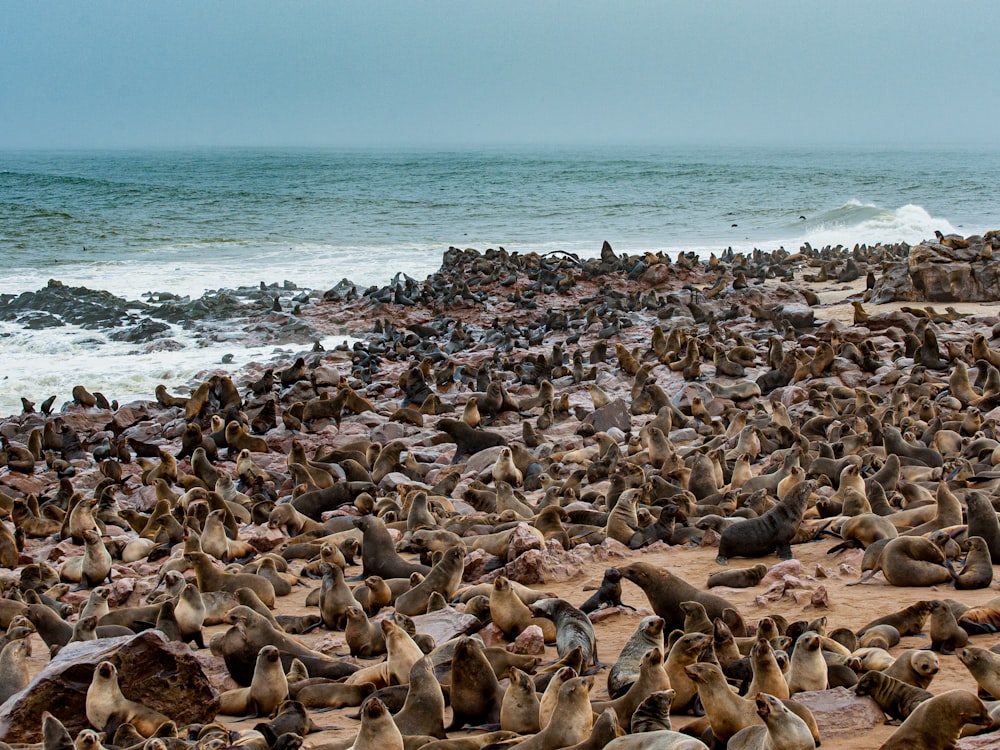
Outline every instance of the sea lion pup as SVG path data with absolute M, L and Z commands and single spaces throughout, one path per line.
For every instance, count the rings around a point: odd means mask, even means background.
M 996 699 L 1000 698 L 1000 655 L 980 647 L 970 646 L 957 651 L 959 659 L 965 666 L 976 681 L 980 690 L 987 693 Z
M 725 566 L 731 556 L 753 557 L 762 556 L 775 552 L 782 560 L 792 559 L 790 543 L 798 530 L 813 486 L 812 482 L 802 482 L 791 490 L 786 497 L 762 516 L 731 525 L 722 531 L 719 546 L 719 553 L 715 561 Z
M 993 721 L 985 704 L 974 694 L 965 690 L 952 690 L 928 699 L 917 706 L 885 744 L 879 750 L 946 750 L 954 748 L 964 725 L 990 726 Z
M 607 682 L 608 695 L 613 699 L 620 697 L 626 693 L 639 674 L 639 669 L 643 656 L 654 647 L 664 651 L 664 620 L 656 615 L 643 618 L 620 652 L 618 659 L 609 671 Z
M 140 703 L 127 699 L 119 689 L 117 668 L 110 661 L 103 661 L 98 664 L 86 694 L 85 707 L 87 719 L 95 729 L 113 734 L 119 725 L 130 722 L 143 737 L 149 737 L 163 724 L 170 721 L 168 717 Z
M 199 590 L 204 594 L 209 592 L 220 591 L 235 593 L 237 589 L 245 587 L 253 591 L 267 607 L 273 609 L 275 601 L 275 592 L 271 583 L 257 574 L 230 574 L 216 568 L 207 554 L 193 551 L 184 553 L 184 558 L 194 569 Z
M 900 610 L 878 618 L 872 621 L 857 631 L 859 637 L 863 636 L 869 629 L 879 625 L 889 625 L 895 628 L 901 636 L 920 635 L 923 631 L 924 626 L 931 610 L 931 602 L 927 600 L 921 600 Z
M 532 734 L 539 731 L 539 699 L 535 689 L 534 683 L 530 676 L 515 667 L 511 667 L 508 671 L 509 683 L 504 695 L 500 713 L 500 729 L 517 732 L 521 734 Z
M 464 570 L 465 546 L 462 544 L 447 550 L 441 559 L 427 574 L 423 581 L 409 591 L 397 597 L 394 604 L 396 611 L 409 616 L 424 614 L 427 609 L 428 598 L 432 592 L 440 593 L 447 599 L 451 599 L 461 583 Z
M 793 695 L 797 692 L 826 690 L 828 682 L 827 667 L 821 647 L 820 637 L 814 631 L 805 631 L 797 640 L 791 659 L 791 665 L 788 677 L 788 692 Z
M 759 563 L 750 568 L 735 569 L 715 572 L 708 577 L 707 587 L 712 588 L 718 586 L 724 586 L 732 588 L 746 588 L 758 585 L 768 570 L 767 564 Z
M 565 748 L 585 741 L 589 736 L 593 727 L 593 713 L 590 708 L 589 691 L 593 681 L 593 677 L 573 677 L 561 685 L 559 691 L 555 709 L 549 722 L 540 732 L 515 746 L 523 750 L 551 750 L 555 748 Z
M 25 637 L 5 644 L 0 652 L 0 704 L 4 703 L 8 698 L 24 689 L 30 681 L 30 676 L 26 660 L 31 653 L 30 640 Z
M 588 616 L 565 600 L 558 598 L 540 599 L 529 607 L 533 617 L 541 616 L 546 617 L 555 625 L 557 654 L 561 658 L 567 655 L 574 647 L 579 646 L 583 649 L 584 664 L 598 665 L 596 634 Z
M 676 629 L 683 629 L 685 615 L 678 605 L 685 601 L 697 601 L 703 605 L 709 618 L 723 617 L 724 610 L 734 606 L 721 597 L 699 590 L 679 577 L 652 564 L 644 562 L 635 562 L 618 569 L 626 579 L 630 580 L 643 590 L 655 614 L 664 619 L 664 632 L 668 633 Z
M 504 693 L 483 651 L 483 646 L 476 640 L 467 636 L 461 636 L 455 646 L 452 662 L 452 686 L 450 692 L 450 700 L 453 713 L 453 720 L 449 730 L 459 730 L 466 725 L 493 724 L 498 723 Z
M 986 588 L 991 585 L 993 578 L 993 571 L 991 555 L 986 542 L 981 536 L 969 536 L 968 541 L 969 549 L 961 571 L 955 571 L 950 560 L 946 560 L 946 566 L 953 577 L 956 589 L 963 590 Z
M 887 542 L 882 548 L 874 565 L 857 583 L 864 583 L 881 570 L 889 584 L 901 587 L 924 587 L 938 585 L 952 580 L 952 576 L 945 564 L 946 558 L 940 547 L 926 537 L 900 536 Z
M 431 736 L 441 739 L 446 738 L 444 723 L 445 700 L 430 658 L 424 657 L 414 662 L 409 671 L 409 689 L 402 709 L 392 717 L 402 735 L 420 735 Z
M 923 689 L 927 688 L 940 669 L 940 664 L 937 655 L 930 651 L 914 649 L 908 649 L 900 654 L 888 668 L 882 670 L 883 673 L 901 680 L 906 683 Z
M 621 602 L 621 580 L 622 576 L 619 570 L 615 568 L 606 568 L 599 589 L 579 607 L 581 611 L 588 614 L 596 610 L 608 607 L 623 607 L 635 609 Z
M 611 708 L 615 711 L 620 724 L 627 727 L 630 723 L 632 715 L 641 702 L 652 693 L 670 689 L 670 681 L 664 666 L 663 652 L 658 648 L 654 648 L 643 656 L 638 677 L 625 695 L 610 701 L 593 703 L 592 707 L 595 713 L 601 712 L 606 708 Z
M 968 633 L 959 626 L 951 609 L 946 602 L 939 600 L 933 600 L 931 604 L 929 631 L 931 639 L 930 649 L 945 654 L 953 654 L 955 650 L 964 647 L 968 641 Z
M 377 575 L 387 580 L 393 578 L 408 578 L 412 573 L 416 572 L 426 576 L 430 571 L 430 566 L 405 561 L 396 553 L 394 544 L 382 520 L 375 516 L 367 515 L 354 520 L 354 526 L 362 531 L 361 551 L 362 555 L 362 577 Z
M 256 717 L 267 716 L 283 702 L 288 699 L 288 685 L 278 649 L 270 644 L 262 648 L 257 656 L 253 678 L 249 687 L 226 691 L 220 696 L 221 702 L 219 712 L 228 715 L 241 716 L 248 713 Z
M 904 721 L 919 704 L 934 696 L 930 692 L 908 684 L 877 670 L 872 670 L 863 674 L 854 688 L 855 693 L 860 696 L 869 696 L 874 699 L 885 714 L 893 720 Z

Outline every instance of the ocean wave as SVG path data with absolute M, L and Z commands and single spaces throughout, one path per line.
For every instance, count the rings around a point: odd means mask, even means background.
M 933 238 L 936 230 L 945 234 L 957 232 L 956 228 L 946 219 L 932 216 L 923 206 L 908 203 L 894 210 L 857 200 L 851 200 L 837 208 L 806 217 L 792 238 L 801 245 L 807 242 L 814 247 L 822 247 L 828 245 L 844 245 L 906 242 L 912 245 Z

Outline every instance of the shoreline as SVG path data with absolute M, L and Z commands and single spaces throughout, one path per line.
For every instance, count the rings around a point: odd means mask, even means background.
M 854 433 L 867 441 L 853 443 L 871 473 L 886 459 L 885 446 L 875 442 L 853 396 L 866 390 L 885 422 L 926 422 L 915 405 L 923 395 L 949 424 L 970 414 L 969 406 L 948 395 L 949 370 L 918 365 L 901 351 L 907 333 L 936 329 L 942 357 L 962 351 L 976 333 L 1000 323 L 1000 303 L 956 303 L 952 312 L 933 318 L 922 303 L 865 303 L 866 273 L 892 258 L 892 248 L 800 257 L 799 261 L 770 255 L 708 263 L 615 253 L 608 245 L 598 258 L 584 259 L 448 251 L 437 274 L 364 295 L 346 288 L 320 303 L 302 306 L 298 316 L 317 333 L 351 326 L 359 341 L 351 348 L 302 353 L 301 370 L 289 359 L 286 383 L 255 395 L 249 387 L 263 376 L 266 363 L 250 363 L 233 378 L 241 404 L 234 415 L 224 408 L 226 384 L 216 379 L 202 407 L 187 420 L 184 407 L 158 404 L 154 397 L 113 410 L 73 405 L 48 417 L 38 413 L 0 419 L 0 431 L 15 444 L 30 444 L 30 433 L 58 417 L 82 440 L 83 456 L 68 460 L 73 488 L 89 494 L 105 479 L 93 452 L 126 440 L 176 454 L 189 421 L 206 422 L 213 412 L 250 423 L 269 449 L 250 453 L 253 463 L 272 478 L 245 491 L 260 494 L 254 503 L 289 501 L 298 482 L 288 463 L 295 440 L 310 454 L 362 441 L 402 442 L 408 459 L 398 458 L 375 494 L 399 538 L 409 536 L 401 496 L 457 473 L 457 482 L 435 510 L 440 525 L 456 522 L 445 509 L 450 503 L 461 518 L 482 512 L 472 504 L 477 479 L 490 491 L 496 449 L 456 459 L 456 444 L 445 439 L 441 419 L 458 419 L 471 398 L 479 399 L 483 429 L 523 447 L 522 498 L 533 509 L 551 487 L 569 482 L 575 468 L 587 477 L 577 492 L 562 498 L 568 511 L 606 512 L 611 473 L 593 456 L 598 432 L 616 443 L 621 476 L 644 476 L 643 494 L 655 474 L 669 483 L 686 483 L 685 458 L 718 450 L 725 480 L 755 427 L 761 446 L 746 454 L 754 477 L 767 473 L 793 449 L 773 424 L 783 409 L 807 447 L 803 470 L 828 447 L 846 450 Z M 827 557 L 836 540 L 798 543 L 791 548 L 803 566 L 760 587 L 723 591 L 750 623 L 769 612 L 794 620 L 828 616 L 828 627 L 859 627 L 872 618 L 924 598 L 952 598 L 972 606 L 992 600 L 995 589 L 897 588 L 879 580 L 865 587 L 847 588 L 860 574 L 860 552 Z M 700 588 L 717 567 L 710 534 L 693 545 L 661 539 L 637 551 L 614 540 L 563 551 L 551 540 L 541 560 L 506 556 L 504 573 L 580 605 L 583 583 L 598 584 L 604 568 L 644 559 L 672 569 Z M 143 469 L 133 457 L 119 465 L 127 484 L 107 487 L 122 508 L 151 509 L 158 495 L 141 475 L 168 460 L 151 458 Z M 114 563 L 115 606 L 139 603 L 151 589 L 160 563 Z M 0 468 L 0 489 L 7 496 L 52 497 L 60 477 L 41 460 L 31 474 Z M 602 660 L 611 663 L 640 617 L 610 610 L 594 622 Z M 775 339 L 795 364 L 784 384 L 738 399 L 725 389 L 775 373 L 767 354 Z M 719 495 L 642 495 L 647 517 L 676 502 L 691 515 L 702 500 L 722 506 L 742 493 L 716 485 Z M 672 414 L 672 457 L 655 467 L 641 431 L 665 408 Z M 44 559 L 57 563 L 80 552 L 76 545 L 46 537 L 28 540 L 17 566 Z M 895 728 L 879 725 L 823 737 L 824 748 L 877 747 Z M 259 522 L 240 525 L 239 536 L 259 549 L 277 551 L 288 536 Z M 955 656 L 941 655 L 942 670 L 930 690 L 975 687 Z M 343 708 L 331 717 L 341 729 L 308 735 L 307 749 L 346 739 L 358 729 Z M 744 375 L 722 376 L 712 352 L 752 351 Z M 345 653 L 343 632 L 320 630 L 302 639 L 330 655 Z M 981 429 L 993 440 L 997 411 L 991 396 L 976 387 Z M 279 599 L 275 615 L 316 613 L 304 604 L 305 589 Z M 937 484 L 943 470 L 907 465 L 900 482 Z M 217 689 L 235 686 L 218 656 L 202 652 Z M 466 583 L 491 579 L 483 555 L 466 558 Z M 839 476 L 813 475 L 815 500 L 829 503 Z M 909 381 L 913 412 L 891 412 L 897 384 Z M 623 587 L 623 601 L 641 609 L 650 605 L 631 582 Z M 105 539 L 135 539 L 137 531 L 109 522 Z M 222 451 L 214 466 L 236 478 L 241 466 Z M 185 457 L 176 461 L 178 490 L 196 468 Z M 517 406 L 487 399 L 491 377 Z M 42 668 L 46 649 L 35 634 L 31 671 Z M 814 533 L 832 522 L 815 512 L 802 523 Z M 870 341 L 879 366 L 851 358 Z M 333 515 L 358 515 L 365 501 L 354 498 Z M 906 638 L 891 654 L 926 645 L 920 636 Z M 829 421 L 817 432 L 802 432 L 807 422 L 826 413 Z M 854 301 L 862 302 L 868 325 L 854 323 Z M 599 672 L 591 698 L 604 699 L 604 674 Z M 359 397 L 326 411 L 347 390 Z M 971 643 L 989 647 L 996 637 L 976 635 Z M 71 592 L 62 599 L 79 605 L 86 592 Z M 20 576 L 11 571 L 4 584 L 15 589 Z M 483 522 L 502 527 L 504 520 L 482 514 Z M 553 392 L 547 409 L 542 392 L 547 381 Z M 945 452 L 949 470 L 963 459 Z M 818 366 L 824 345 L 835 355 Z M 692 717 L 676 715 L 675 726 L 685 726 Z M 172 544 L 165 552 L 177 559 L 181 547 Z M 894 501 L 904 485 L 885 491 Z M 981 372 L 968 362 L 972 383 Z M 254 722 L 227 723 L 242 731 Z M 655 402 L 662 392 L 673 406 Z M 733 560 L 734 568 L 757 560 Z

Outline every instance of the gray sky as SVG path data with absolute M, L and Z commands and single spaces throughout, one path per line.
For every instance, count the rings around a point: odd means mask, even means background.
M 996 29 L 1000 28 L 1000 3 L 880 0 L 695 2 L 490 1 L 324 2 L 257 0 L 79 1 L 5 0 L 0 7 L 0 148 L 230 145 L 380 146 L 559 145 L 704 143 L 1000 144 L 1000 65 L 997 61 Z

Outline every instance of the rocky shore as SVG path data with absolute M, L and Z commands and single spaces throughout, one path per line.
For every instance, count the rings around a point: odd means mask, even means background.
M 216 315 L 287 343 L 350 334 L 358 343 L 327 351 L 309 346 L 279 366 L 256 364 L 235 376 L 209 372 L 185 394 L 159 389 L 149 400 L 120 404 L 82 383 L 65 403 L 26 393 L 23 413 L 2 421 L 0 627 L 6 630 L 0 676 L 18 687 L 0 708 L 0 741 L 42 742 L 46 710 L 78 741 L 123 748 L 156 742 L 169 746 L 439 747 L 444 728 L 473 748 L 501 740 L 488 729 L 532 734 L 531 705 L 502 713 L 502 696 L 520 679 L 510 666 L 532 674 L 540 698 L 557 658 L 594 677 L 588 689 L 597 720 L 567 697 L 556 722 L 580 716 L 580 726 L 557 726 L 528 747 L 572 746 L 613 726 L 625 737 L 638 702 L 669 687 L 676 694 L 668 725 L 708 741 L 728 739 L 710 695 L 698 704 L 690 677 L 670 628 L 715 633 L 715 646 L 702 653 L 746 693 L 753 675 L 746 653 L 733 654 L 730 630 L 747 652 L 759 631 L 792 666 L 818 633 L 828 673 L 791 697 L 811 714 L 824 747 L 877 747 L 909 732 L 882 723 L 892 709 L 853 691 L 860 676 L 929 646 L 937 665 L 924 697 L 971 704 L 964 748 L 1000 742 L 993 720 L 995 692 L 981 703 L 969 661 L 999 641 L 992 563 L 1000 559 L 995 467 L 1000 461 L 1000 310 L 969 300 L 1000 301 L 993 257 L 1000 235 L 941 237 L 923 244 L 674 257 L 618 254 L 606 243 L 598 258 L 449 249 L 438 272 L 421 281 L 399 275 L 387 287 L 362 289 L 346 281 L 322 294 L 293 286 L 220 292 L 198 301 L 151 299 L 142 306 L 53 282 L 45 291 L 0 300 L 0 318 L 31 327 L 70 322 L 112 327 L 147 342 L 174 325 L 196 325 L 209 337 Z M 647 617 L 665 620 L 662 674 L 604 717 L 618 654 Z M 733 610 L 713 626 L 710 602 L 685 613 L 671 596 L 637 585 L 634 563 L 649 563 L 707 593 L 709 574 L 765 563 L 741 585 L 712 587 Z M 558 617 L 535 626 L 525 613 L 540 593 L 589 610 L 599 667 L 567 654 Z M 861 643 L 859 631 L 877 618 L 932 600 L 913 631 L 885 637 L 883 657 Z M 386 717 L 403 709 L 409 682 L 430 707 L 439 705 L 419 670 L 433 670 L 445 689 L 442 727 Z M 276 647 L 288 687 L 274 702 L 251 679 L 265 645 Z M 103 661 L 113 663 L 122 692 L 109 717 L 93 709 Z M 494 678 L 468 667 L 479 647 L 450 639 L 478 633 L 498 672 Z M 176 722 L 151 741 L 156 723 L 129 701 Z M 916 553 L 889 545 L 911 531 Z M 48 718 L 46 747 L 64 737 Z M 781 534 L 788 530 L 792 560 L 783 561 Z M 749 694 L 747 722 L 762 724 Z M 890 568 L 856 587 L 866 569 Z M 983 556 L 989 574 L 973 575 Z

